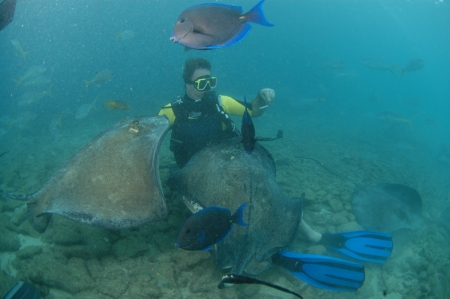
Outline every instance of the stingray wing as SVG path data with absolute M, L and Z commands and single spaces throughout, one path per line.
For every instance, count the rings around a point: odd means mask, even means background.
M 161 143 L 170 126 L 169 121 L 163 116 L 145 117 L 126 118 L 99 135 L 87 144 L 69 160 L 67 164 L 62 168 L 45 184 L 43 188 L 34 194 L 28 204 L 28 216 L 34 228 L 41 232 L 45 231 L 50 217 L 44 215 L 55 214 L 80 222 L 111 229 L 123 229 L 137 226 L 147 222 L 160 220 L 166 217 L 167 212 L 159 177 L 158 162 L 158 156 Z
M 365 229 L 391 233 L 397 230 L 404 228 L 416 230 L 420 227 L 421 223 L 422 203 L 421 198 L 417 191 L 409 187 L 399 184 L 393 184 L 385 183 L 371 187 L 360 184 L 357 184 L 352 195 L 352 206 L 357 222 L 362 225 Z

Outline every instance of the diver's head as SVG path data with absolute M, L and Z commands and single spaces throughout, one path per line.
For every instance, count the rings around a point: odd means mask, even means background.
M 198 99 L 202 98 L 205 92 L 209 91 L 217 85 L 217 78 L 211 76 L 211 64 L 206 59 L 200 58 L 191 58 L 186 61 L 183 72 L 183 79 L 185 83 L 186 92 L 189 97 L 193 99 Z

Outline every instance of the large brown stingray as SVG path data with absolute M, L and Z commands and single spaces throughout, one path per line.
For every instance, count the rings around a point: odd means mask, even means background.
M 123 229 L 137 226 L 147 222 L 160 220 L 166 217 L 167 211 L 160 183 L 158 164 L 158 155 L 161 143 L 170 126 L 169 121 L 163 116 L 155 117 L 139 117 L 123 119 L 114 126 L 100 134 L 87 144 L 66 163 L 40 190 L 28 195 L 14 195 L 0 190 L 0 194 L 8 198 L 28 201 L 27 208 L 28 217 L 32 225 L 37 231 L 42 232 L 46 230 L 52 214 L 56 214 L 79 222 L 95 225 L 110 229 Z
M 216 266 L 222 268 L 232 267 L 231 273 L 240 274 L 245 271 L 250 274 L 258 274 L 271 266 L 269 259 L 273 254 L 290 245 L 296 235 L 302 212 L 302 200 L 294 200 L 284 196 L 275 179 L 275 164 L 271 156 L 265 148 L 257 143 L 252 154 L 248 154 L 239 141 L 231 140 L 221 144 L 208 147 L 199 152 L 180 170 L 173 174 L 169 181 L 171 189 L 176 190 L 183 195 L 190 203 L 187 207 L 192 207 L 193 203 L 202 207 L 219 206 L 234 211 L 244 202 L 250 203 L 245 210 L 244 220 L 249 226 L 243 227 L 235 225 L 230 233 L 224 240 L 213 246 L 212 257 Z

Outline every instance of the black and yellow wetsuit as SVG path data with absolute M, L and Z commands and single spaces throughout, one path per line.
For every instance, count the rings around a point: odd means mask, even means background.
M 217 96 L 213 91 L 205 93 L 203 99 L 193 100 L 186 95 L 181 99 L 169 104 L 162 108 L 158 114 L 167 116 L 172 127 L 172 131 L 170 143 L 170 149 L 174 154 L 175 159 L 179 167 L 184 166 L 191 157 L 198 151 L 206 146 L 216 143 L 228 138 L 239 136 L 239 132 L 234 124 L 228 116 L 228 114 L 242 116 L 244 112 L 244 103 L 238 101 L 228 96 Z M 248 105 L 249 114 L 252 115 L 251 106 Z

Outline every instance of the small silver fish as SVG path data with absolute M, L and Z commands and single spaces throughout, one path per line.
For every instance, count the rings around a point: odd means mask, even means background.
M 19 41 L 15 39 L 13 40 L 11 40 L 11 45 L 12 43 L 13 50 L 15 53 L 23 58 L 24 62 L 26 62 L 26 57 L 29 52 L 25 52 L 22 47 Z
M 52 95 L 51 89 L 49 87 L 49 89 L 42 91 L 31 91 L 24 94 L 23 94 L 19 100 L 18 104 L 20 107 L 27 106 L 34 103 L 39 101 L 45 97 L 51 97 Z
M 79 107 L 76 112 L 75 117 L 77 119 L 82 119 L 86 117 L 90 112 L 94 106 L 97 100 L 96 98 L 91 104 L 84 104 Z
M 420 70 L 426 65 L 426 61 L 422 60 L 424 59 L 417 58 L 412 60 L 411 60 L 406 66 L 402 68 L 403 73 L 406 72 L 412 72 Z
M 99 85 L 111 79 L 114 74 L 112 71 L 108 70 L 104 70 L 97 73 L 96 74 L 90 81 L 86 80 L 84 80 L 85 86 L 86 84 L 86 90 L 90 84 L 95 84 Z
M 47 68 L 42 66 L 33 66 L 35 67 L 30 67 L 23 76 L 17 79 L 13 79 L 16 83 L 15 89 L 16 88 L 23 86 L 26 83 L 31 81 L 37 78 L 47 72 Z
M 412 125 L 412 121 L 414 120 L 416 116 L 415 116 L 410 119 L 405 119 L 399 115 L 394 112 L 389 111 L 385 111 L 380 113 L 375 117 L 380 121 L 390 125 L 396 125 L 404 123 L 408 125 L 410 128 L 412 132 L 413 130 Z
M 403 73 L 401 66 L 397 65 L 392 66 L 386 63 L 385 62 L 375 58 L 366 58 L 360 61 L 366 67 L 373 70 L 382 71 L 390 71 L 393 75 L 397 77 L 401 77 Z

